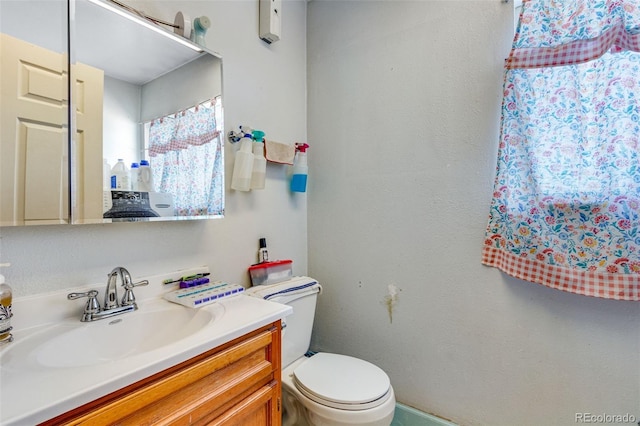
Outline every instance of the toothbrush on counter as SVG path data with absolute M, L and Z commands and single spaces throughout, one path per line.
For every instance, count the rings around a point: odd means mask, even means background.
M 208 272 L 204 273 L 200 273 L 187 276 L 185 276 L 175 279 L 167 279 L 163 281 L 163 284 L 171 284 L 176 283 L 187 282 L 201 279 L 205 277 L 211 275 L 209 274 L 211 273 Z M 209 281 L 207 278 L 207 282 Z
M 200 277 L 202 278 L 196 278 L 196 279 L 180 281 L 179 287 L 182 288 L 188 288 L 200 285 L 209 283 L 210 282 L 209 278 L 205 277 Z

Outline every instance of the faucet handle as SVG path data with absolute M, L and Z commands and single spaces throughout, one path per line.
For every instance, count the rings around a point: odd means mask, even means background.
M 128 279 L 124 279 L 122 286 L 126 289 L 121 302 L 121 306 L 135 305 L 135 296 L 133 292 L 133 288 L 139 286 L 145 286 L 149 284 L 149 280 L 143 280 L 136 283 L 132 283 L 129 276 Z
M 122 285 L 125 289 L 130 290 L 138 286 L 145 286 L 149 284 L 149 281 L 147 280 L 142 280 L 136 283 L 132 283 L 129 279 L 129 281 L 125 281 Z
M 100 305 L 97 299 L 98 291 L 96 290 L 92 290 L 82 293 L 75 292 L 67 295 L 68 300 L 73 300 L 78 299 L 84 297 L 88 298 L 85 308 L 84 313 L 84 317 L 90 316 L 93 314 L 100 312 Z

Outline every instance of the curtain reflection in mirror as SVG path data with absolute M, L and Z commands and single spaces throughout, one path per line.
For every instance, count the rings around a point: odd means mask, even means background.
M 168 116 L 162 117 L 145 124 L 147 139 L 145 143 L 149 156 L 156 192 L 172 194 L 177 216 L 223 215 L 224 211 L 223 198 L 223 166 L 222 157 L 223 133 L 217 123 L 222 123 L 222 113 L 220 96 Z

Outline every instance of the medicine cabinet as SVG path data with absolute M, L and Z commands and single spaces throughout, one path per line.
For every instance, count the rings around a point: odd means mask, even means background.
M 224 209 L 222 90 L 222 60 L 220 56 L 107 0 L 25 0 L 0 2 L 2 69 L 2 141 L 0 147 L 0 226 L 47 224 L 76 224 L 197 219 L 222 217 Z M 152 165 L 154 188 L 140 191 L 136 187 L 110 188 L 109 174 L 105 177 L 105 161 L 112 167 L 120 157 L 128 167 L 145 159 Z M 207 135 L 188 133 L 189 129 L 201 127 L 207 121 Z M 199 117 L 186 126 L 181 119 L 197 112 Z M 35 27 L 25 22 L 39 22 Z

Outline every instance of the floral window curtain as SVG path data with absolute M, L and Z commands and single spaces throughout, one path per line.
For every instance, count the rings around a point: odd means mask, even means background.
M 640 0 L 525 0 L 512 50 L 505 67 L 501 131 L 496 178 L 482 258 L 482 264 L 495 267 L 515 277 L 573 293 L 620 300 L 640 300 L 640 53 Z
M 223 214 L 223 192 L 222 137 L 216 123 L 220 121 L 220 109 L 217 101 L 213 100 L 175 114 L 155 120 L 150 124 L 148 145 L 150 161 L 156 191 L 172 194 L 177 216 L 219 215 Z

